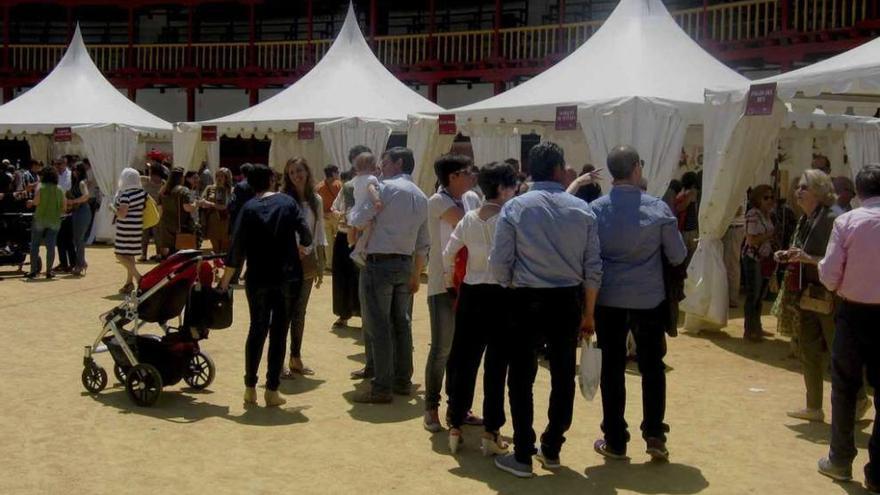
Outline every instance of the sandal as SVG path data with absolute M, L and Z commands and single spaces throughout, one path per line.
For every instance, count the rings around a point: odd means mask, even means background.
M 291 368 L 288 370 L 292 373 L 297 374 L 304 376 L 311 376 L 315 374 L 313 370 L 309 368 L 304 366 L 303 368 Z
M 281 379 L 286 380 L 292 380 L 296 378 L 296 375 L 294 371 L 289 369 L 285 369 L 282 373 L 280 377 Z

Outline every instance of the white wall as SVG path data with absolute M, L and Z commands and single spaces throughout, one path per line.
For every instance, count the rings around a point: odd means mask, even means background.
M 488 98 L 494 95 L 494 85 L 485 83 L 471 84 L 471 90 L 466 84 L 440 85 L 438 88 L 438 99 L 437 104 L 444 108 L 450 109 L 474 103 Z
M 202 93 L 196 92 L 195 118 L 198 121 L 216 118 L 228 115 L 244 109 L 248 107 L 249 100 L 247 92 L 241 89 L 205 89 Z
M 160 89 L 139 89 L 136 94 L 136 103 L 143 108 L 161 118 L 172 123 L 186 121 L 186 90 L 182 88 L 168 88 L 164 90 L 164 94 Z

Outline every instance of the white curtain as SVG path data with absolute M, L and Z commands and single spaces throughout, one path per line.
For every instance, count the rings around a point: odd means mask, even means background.
M 743 92 L 735 101 L 707 103 L 704 129 L 705 145 L 703 185 L 699 214 L 700 242 L 688 268 L 688 276 L 685 286 L 686 297 L 681 306 L 688 315 L 687 328 L 699 321 L 722 326 L 726 324 L 728 307 L 728 289 L 721 241 L 756 171 L 764 160 L 772 158 L 776 151 L 775 145 L 785 114 L 785 106 L 777 100 L 772 116 L 744 116 L 745 105 Z
M 413 178 L 414 182 L 429 196 L 436 192 L 434 186 L 436 182 L 436 177 L 433 167 L 434 161 L 440 156 L 449 152 L 456 135 L 439 134 L 439 119 L 435 116 L 420 116 L 410 116 L 407 140 L 407 145 L 413 151 L 415 163 Z
M 220 139 L 218 135 L 218 139 L 214 142 L 206 143 L 206 157 L 209 168 L 212 172 L 216 172 L 220 166 Z
M 585 164 L 591 164 L 598 168 L 603 168 L 605 164 L 598 164 L 592 158 L 584 134 L 580 129 L 568 131 L 559 131 L 555 130 L 554 126 L 546 126 L 541 135 L 541 142 L 552 142 L 558 145 L 563 149 L 567 165 L 579 172 Z
M 201 126 L 197 124 L 176 124 L 174 128 L 172 135 L 173 162 L 175 166 L 179 166 L 187 170 L 197 170 L 205 156 L 205 145 L 211 143 L 201 143 Z
M 648 183 L 648 193 L 659 197 L 663 195 L 667 189 L 671 179 L 675 176 L 687 128 L 687 124 L 677 108 L 664 103 L 636 97 L 612 101 L 590 106 L 581 106 L 578 110 L 579 121 L 597 168 L 602 168 L 606 164 L 608 152 L 617 145 L 630 145 L 636 148 L 645 164 L 644 176 Z M 603 178 L 603 190 L 609 190 L 611 179 L 610 173 L 604 173 Z
M 289 159 L 296 157 L 304 157 L 309 164 L 316 181 L 320 180 L 323 168 L 326 164 L 324 148 L 318 136 L 311 140 L 299 140 L 296 133 L 282 132 L 272 134 L 268 160 L 270 168 L 276 171 L 281 172 Z
M 864 165 L 874 163 L 880 163 L 880 126 L 872 125 L 856 128 L 848 128 L 845 134 L 846 153 L 848 157 L 848 162 L 853 178 Z
M 32 159 L 42 161 L 44 165 L 50 165 L 53 158 L 52 153 L 52 138 L 45 135 L 27 135 L 26 140 L 30 148 L 30 154 Z
M 392 131 L 396 126 L 393 122 L 375 121 L 366 121 L 356 118 L 348 118 L 317 124 L 316 129 L 319 133 L 325 149 L 332 162 L 338 166 L 342 172 L 350 169 L 351 165 L 348 161 L 348 155 L 350 148 L 356 145 L 364 145 L 370 148 L 377 158 L 383 154 Z
M 81 137 L 84 145 L 86 155 L 89 157 L 96 180 L 103 194 L 104 199 L 95 219 L 95 235 L 97 240 L 106 241 L 112 241 L 114 236 L 113 227 L 111 223 L 112 213 L 109 208 L 117 191 L 118 180 L 122 170 L 130 165 L 137 152 L 139 136 L 136 131 L 127 127 L 115 125 L 102 125 L 76 127 L 72 130 Z
M 469 133 L 474 157 L 474 164 L 481 166 L 492 162 L 501 161 L 510 158 L 521 160 L 521 137 L 517 129 L 512 128 L 489 126 L 473 126 Z

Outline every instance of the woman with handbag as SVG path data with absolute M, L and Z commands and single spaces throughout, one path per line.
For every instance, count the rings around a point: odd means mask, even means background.
M 215 173 L 214 183 L 206 188 L 199 204 L 204 210 L 205 228 L 205 237 L 210 241 L 212 249 L 215 253 L 226 253 L 229 245 L 229 219 L 228 206 L 231 202 L 232 190 L 232 176 L 230 170 L 226 168 L 221 168 Z
M 126 268 L 126 283 L 118 292 L 122 294 L 127 294 L 135 290 L 141 277 L 135 265 L 135 257 L 141 253 L 141 237 L 143 233 L 143 215 L 147 194 L 142 187 L 139 172 L 132 168 L 125 168 L 122 172 L 119 180 L 117 197 L 115 203 L 115 234 L 114 249 L 117 259 Z
M 775 259 L 781 263 L 786 263 L 785 289 L 790 295 L 784 303 L 795 306 L 800 353 L 806 390 L 806 408 L 788 412 L 788 417 L 819 422 L 824 421 L 823 400 L 823 381 L 834 333 L 834 295 L 820 283 L 817 264 L 824 257 L 835 219 L 843 212 L 836 204 L 836 197 L 831 179 L 823 171 L 812 169 L 801 174 L 796 193 L 797 206 L 804 212 L 799 221 L 789 250 L 775 252 Z M 860 401 L 865 397 L 864 387 L 860 392 Z
M 773 259 L 773 241 L 775 237 L 775 228 L 771 218 L 774 202 L 772 187 L 763 183 L 752 189 L 749 199 L 751 207 L 745 215 L 746 237 L 742 250 L 742 264 L 746 294 L 744 309 L 744 339 L 757 342 L 763 340 L 764 334 L 761 321 L 762 303 L 768 289 L 770 277 L 775 271 L 775 263 Z
M 197 208 L 190 201 L 190 190 L 183 185 L 185 170 L 180 167 L 174 167 L 169 178 L 165 183 L 160 191 L 161 209 L 162 213 L 159 226 L 159 232 L 162 248 L 161 257 L 165 258 L 177 250 L 195 248 L 194 228 L 191 213 Z
M 282 192 L 291 196 L 301 207 L 314 240 L 309 247 L 299 246 L 300 256 L 303 271 L 302 284 L 296 306 L 289 312 L 290 324 L 290 352 L 288 368 L 281 377 L 289 379 L 294 378 L 296 374 L 305 375 L 313 375 L 314 371 L 304 365 L 302 361 L 301 352 L 306 313 L 312 287 L 318 288 L 322 285 L 325 262 L 324 247 L 328 246 L 324 226 L 322 198 L 315 192 L 312 172 L 305 158 L 297 157 L 288 160 L 284 170 Z

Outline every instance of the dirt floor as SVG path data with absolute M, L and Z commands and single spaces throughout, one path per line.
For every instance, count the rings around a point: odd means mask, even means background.
M 63 276 L 55 281 L 4 278 L 0 283 L 0 325 L 5 349 L 0 355 L 3 376 L 0 392 L 0 493 L 232 493 L 453 493 L 726 494 L 809 494 L 864 493 L 858 483 L 836 484 L 816 473 L 816 460 L 826 453 L 830 427 L 787 418 L 784 411 L 804 406 L 804 391 L 798 363 L 789 357 L 788 340 L 775 337 L 760 345 L 742 342 L 742 318 L 735 318 L 726 332 L 682 336 L 669 340 L 668 409 L 670 465 L 649 464 L 638 430 L 640 419 L 639 375 L 633 371 L 627 378 L 630 389 L 627 415 L 631 424 L 630 463 L 606 462 L 591 449 L 600 432 L 601 404 L 576 397 L 575 420 L 561 455 L 563 468 L 553 473 L 536 466 L 537 478 L 519 480 L 496 469 L 478 450 L 478 428 L 465 430 L 465 448 L 455 457 L 448 453 L 445 433 L 432 435 L 422 428 L 423 387 L 408 400 L 396 397 L 393 405 L 354 405 L 350 399 L 359 385 L 348 374 L 363 364 L 360 328 L 332 330 L 330 278 L 312 295 L 307 320 L 303 358 L 318 374 L 281 384 L 289 404 L 280 409 L 242 407 L 243 348 L 248 320 L 244 291 L 236 292 L 236 321 L 231 329 L 214 332 L 203 346 L 216 362 L 219 375 L 209 391 L 193 392 L 179 385 L 166 388 L 155 408 L 134 407 L 111 374 L 109 387 L 95 397 L 85 392 L 80 382 L 83 346 L 91 343 L 99 329 L 98 316 L 120 302 L 115 290 L 122 284 L 122 268 L 115 264 L 110 248 L 94 248 L 87 251 L 91 268 L 84 280 Z M 415 383 L 422 382 L 429 332 L 424 289 L 417 297 L 414 311 Z M 542 367 L 535 388 L 537 431 L 544 427 L 550 374 Z M 860 483 L 867 453 L 861 448 L 853 472 Z M 865 447 L 871 422 L 859 422 L 858 445 Z M 767 330 L 775 330 L 775 318 L 765 317 Z M 830 414 L 830 386 L 826 386 L 826 414 Z M 97 358 L 110 372 L 109 354 Z M 512 434 L 509 422 L 502 433 Z

